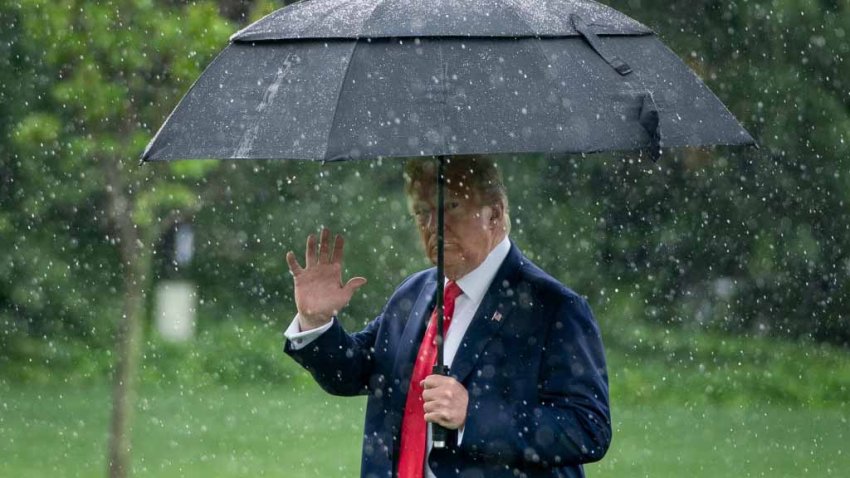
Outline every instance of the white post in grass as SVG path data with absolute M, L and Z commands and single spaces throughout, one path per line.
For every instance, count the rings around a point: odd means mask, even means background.
M 197 295 L 197 288 L 195 284 L 189 281 L 179 280 L 164 280 L 157 285 L 155 315 L 156 313 L 156 329 L 163 338 L 172 342 L 184 342 L 190 340 L 194 335 L 195 330 Z
M 189 340 L 194 336 L 195 330 L 197 300 L 197 286 L 189 280 L 177 279 L 161 280 L 156 289 L 155 319 L 156 329 L 163 338 L 172 342 L 184 342 Z M 176 229 L 174 235 L 174 261 L 179 268 L 187 266 L 191 260 L 194 251 L 193 240 L 193 232 L 190 224 L 179 224 Z

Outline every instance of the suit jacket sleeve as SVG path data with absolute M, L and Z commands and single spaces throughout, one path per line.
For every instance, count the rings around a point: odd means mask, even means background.
M 578 296 L 566 296 L 549 322 L 541 357 L 538 384 L 538 400 L 534 403 L 517 403 L 501 393 L 490 393 L 471 396 L 460 451 L 478 459 L 526 468 L 566 466 L 598 461 L 606 452 L 611 440 L 611 432 L 606 365 L 600 334 L 587 302 Z
M 360 333 L 348 334 L 342 327 L 339 320 L 334 320 L 330 328 L 305 347 L 295 350 L 289 340 L 285 341 L 284 352 L 309 371 L 319 385 L 327 392 L 335 395 L 348 396 L 366 394 L 368 390 L 368 381 L 372 373 L 374 361 L 372 349 L 381 322 L 382 314 L 366 326 Z

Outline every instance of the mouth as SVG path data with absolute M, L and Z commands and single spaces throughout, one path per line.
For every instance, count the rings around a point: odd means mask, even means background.
M 428 249 L 429 255 L 436 255 L 438 251 L 437 240 L 435 239 L 428 242 Z M 444 240 L 444 251 L 449 251 L 456 248 L 456 245 L 452 242 Z
M 437 237 L 436 235 L 429 237 L 427 242 L 428 246 L 429 249 L 433 249 L 436 250 L 438 244 Z M 454 242 L 444 237 L 444 247 L 446 247 L 452 244 Z

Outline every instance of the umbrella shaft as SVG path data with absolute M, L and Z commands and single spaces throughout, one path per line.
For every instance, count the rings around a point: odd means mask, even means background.
M 445 366 L 443 353 L 444 331 L 444 241 L 444 200 L 445 170 L 445 156 L 439 155 L 438 159 L 437 180 L 437 304 L 436 308 L 437 330 L 436 339 L 437 357 L 432 373 L 443 375 L 448 375 L 449 369 Z M 445 448 L 448 430 L 436 423 L 431 423 L 433 448 Z
M 445 174 L 445 156 L 438 156 L 437 180 L 437 303 L 436 307 L 437 315 L 437 333 L 436 340 L 437 352 L 436 365 L 440 366 L 444 365 L 443 347 L 444 337 L 444 284 L 445 280 L 444 267 L 444 196 Z

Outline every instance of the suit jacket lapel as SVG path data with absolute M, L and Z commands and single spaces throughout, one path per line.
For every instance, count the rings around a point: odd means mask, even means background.
M 400 393 L 396 396 L 400 397 L 403 403 L 406 398 L 415 358 L 433 308 L 435 303 L 436 282 L 435 278 L 431 278 L 422 289 L 409 315 L 403 331 L 400 342 L 395 346 L 397 347 L 392 377 L 400 379 L 399 388 Z
M 463 382 L 470 372 L 487 344 L 505 323 L 511 319 L 510 313 L 517 300 L 516 291 L 518 272 L 522 262 L 522 256 L 512 243 L 510 252 L 499 269 L 472 320 L 466 332 L 452 363 L 450 370 L 450 375 L 456 378 L 459 382 Z

